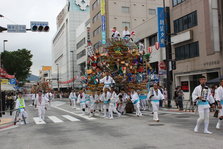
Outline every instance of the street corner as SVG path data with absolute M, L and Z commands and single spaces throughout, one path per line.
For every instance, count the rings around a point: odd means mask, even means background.
M 1 118 L 0 121 L 0 131 L 6 129 L 10 128 L 10 127 L 14 126 L 13 121 L 13 119 L 11 118 Z

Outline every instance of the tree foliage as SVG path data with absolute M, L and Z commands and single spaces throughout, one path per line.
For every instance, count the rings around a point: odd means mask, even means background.
M 17 80 L 21 81 L 25 81 L 27 77 L 28 77 L 30 73 L 30 69 L 32 65 L 32 61 L 31 60 L 33 56 L 29 50 L 25 49 L 19 49 L 16 51 L 4 51 L 2 54 L 2 63 L 3 67 L 7 72 L 7 73 L 11 75 L 15 75 L 17 79 Z

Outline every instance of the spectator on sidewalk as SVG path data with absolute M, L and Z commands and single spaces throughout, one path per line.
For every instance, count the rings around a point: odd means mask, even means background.
M 180 111 L 184 110 L 183 109 L 183 104 L 184 94 L 182 88 L 181 90 L 181 86 L 178 86 L 177 89 L 177 101 L 179 108 Z

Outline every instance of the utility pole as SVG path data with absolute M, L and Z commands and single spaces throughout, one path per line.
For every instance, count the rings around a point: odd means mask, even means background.
M 171 108 L 172 89 L 172 68 L 170 68 L 170 63 L 172 63 L 172 57 L 171 42 L 170 35 L 171 35 L 170 31 L 169 18 L 170 20 L 169 14 L 169 10 L 168 8 L 168 12 L 165 4 L 165 0 L 163 0 L 164 17 L 164 25 L 165 39 L 166 55 L 166 76 L 167 74 L 166 83 L 167 90 L 168 104 L 168 108 Z
M 74 88 L 74 51 L 70 51 L 72 54 L 72 76 L 73 80 L 72 83 L 73 81 L 72 88 L 73 90 Z

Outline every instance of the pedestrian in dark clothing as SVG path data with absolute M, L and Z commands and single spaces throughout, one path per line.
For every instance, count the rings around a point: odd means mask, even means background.
M 184 95 L 183 91 L 180 86 L 177 88 L 177 100 L 179 108 L 179 110 L 183 110 L 183 101 Z

